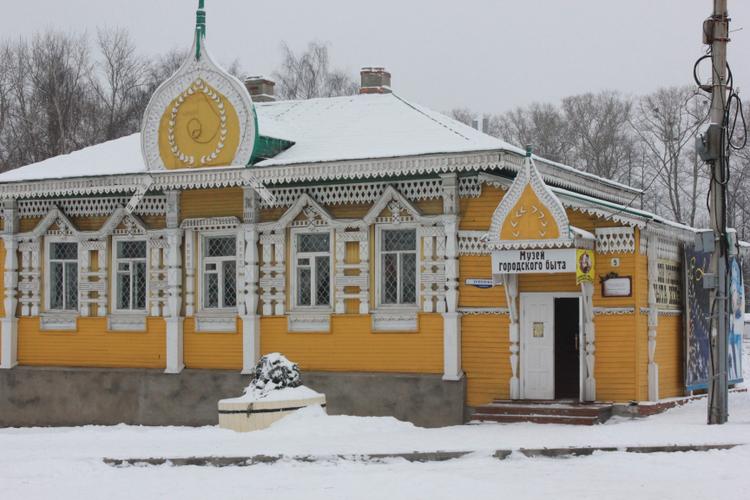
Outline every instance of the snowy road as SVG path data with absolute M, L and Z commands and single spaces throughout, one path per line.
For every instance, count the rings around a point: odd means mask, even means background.
M 705 401 L 698 401 L 664 414 L 638 421 L 616 419 L 596 427 L 521 424 L 460 426 L 440 429 L 423 429 L 389 418 L 328 417 L 314 410 L 293 415 L 264 431 L 241 435 L 216 428 L 151 428 L 126 426 L 41 429 L 0 429 L 0 498 L 29 500 L 39 498 L 175 498 L 372 499 L 510 498 L 519 499 L 533 498 L 692 499 L 725 495 L 741 499 L 750 489 L 750 445 L 727 451 L 657 454 L 600 453 L 590 457 L 561 459 L 531 458 L 515 455 L 503 462 L 488 456 L 496 448 L 734 443 L 750 444 L 750 395 L 744 393 L 731 395 L 731 423 L 725 426 L 705 426 Z M 421 451 L 476 450 L 472 456 L 441 463 L 411 463 L 395 459 L 375 464 L 344 461 L 307 464 L 291 461 L 248 467 L 137 467 L 115 468 L 102 464 L 101 457 L 180 457 L 214 455 L 243 456 L 256 454 L 317 455 Z

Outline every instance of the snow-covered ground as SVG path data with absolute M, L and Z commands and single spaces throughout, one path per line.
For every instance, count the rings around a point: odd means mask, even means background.
M 315 408 L 301 411 L 260 432 L 240 434 L 213 427 L 197 428 L 155 428 L 130 426 L 65 428 L 0 429 L 0 498 L 31 500 L 37 498 L 260 498 L 393 499 L 484 498 L 657 498 L 714 498 L 723 494 L 742 498 L 750 489 L 750 445 L 727 451 L 657 454 L 598 453 L 590 457 L 561 459 L 527 458 L 517 454 L 502 462 L 489 456 L 492 449 L 541 447 L 727 443 L 750 444 L 750 395 L 742 393 L 731 396 L 731 422 L 724 426 L 705 426 L 705 399 L 644 420 L 613 419 L 605 425 L 590 427 L 527 424 L 458 426 L 440 429 L 424 429 L 390 418 L 327 416 Z M 400 459 L 371 463 L 335 459 L 309 464 L 289 460 L 270 465 L 219 468 L 158 466 L 113 468 L 102 463 L 102 457 L 160 457 L 276 455 L 323 455 L 417 451 L 476 450 L 471 456 L 442 463 L 409 463 Z
M 367 418 L 325 415 L 319 408 L 308 408 L 283 419 L 264 431 L 242 434 L 213 427 L 196 428 L 115 426 L 111 427 L 0 429 L 0 498 L 30 500 L 38 498 L 113 499 L 147 498 L 214 499 L 254 498 L 293 499 L 423 499 L 462 498 L 649 499 L 748 498 L 750 478 L 750 393 L 732 393 L 730 400 L 730 424 L 707 427 L 705 399 L 644 420 L 614 418 L 604 425 L 589 427 L 524 424 L 481 424 L 426 430 L 392 418 Z M 225 468 L 156 466 L 115 468 L 104 464 L 102 458 L 188 457 L 192 456 L 323 455 L 470 450 L 475 452 L 464 458 L 437 463 L 410 463 L 398 458 L 376 463 L 332 458 L 313 463 L 284 460 L 275 464 Z M 737 443 L 744 445 L 728 451 L 647 454 L 599 453 L 589 457 L 559 459 L 526 457 L 516 453 L 504 462 L 490 457 L 492 450 L 576 446 L 614 446 Z M 750 376 L 750 363 L 745 355 L 745 377 Z

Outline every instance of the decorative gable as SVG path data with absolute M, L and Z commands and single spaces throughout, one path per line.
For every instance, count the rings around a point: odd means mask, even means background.
M 487 236 L 489 249 L 525 248 L 529 247 L 546 248 L 567 246 L 573 243 L 570 231 L 569 221 L 563 205 L 544 182 L 536 167 L 529 151 L 523 166 L 493 214 L 489 232 Z
M 255 111 L 249 93 L 242 83 L 214 62 L 207 50 L 205 36 L 205 11 L 201 0 L 198 11 L 195 38 L 190 55 L 177 72 L 160 86 L 153 95 L 145 112 L 141 134 L 144 159 L 149 170 L 196 168 L 219 166 L 247 166 L 251 159 L 257 135 Z

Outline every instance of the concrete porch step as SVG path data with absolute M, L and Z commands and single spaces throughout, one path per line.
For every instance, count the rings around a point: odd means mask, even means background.
M 525 422 L 529 423 L 546 424 L 584 425 L 591 426 L 602 422 L 595 416 L 576 416 L 554 415 L 524 414 L 502 414 L 480 413 L 475 413 L 472 417 L 471 422 L 487 422 L 510 423 L 520 423 Z
M 611 417 L 614 405 L 605 403 L 581 403 L 573 401 L 507 401 L 497 400 L 492 403 L 475 408 L 471 421 L 518 422 L 553 423 L 580 425 L 591 425 L 604 422 Z

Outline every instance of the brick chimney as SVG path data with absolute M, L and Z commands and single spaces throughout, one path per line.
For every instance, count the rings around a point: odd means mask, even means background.
M 361 69 L 361 79 L 360 94 L 378 94 L 391 93 L 391 74 L 382 67 L 366 67 Z
M 276 100 L 274 93 L 275 82 L 260 76 L 247 77 L 244 83 L 254 102 L 272 102 Z

